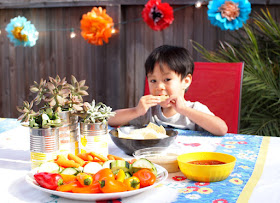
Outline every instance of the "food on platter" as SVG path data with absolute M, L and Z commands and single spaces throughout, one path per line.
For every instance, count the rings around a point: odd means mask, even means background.
M 118 136 L 119 138 L 130 139 L 160 139 L 168 137 L 168 135 L 166 135 L 166 131 L 164 127 L 161 125 L 159 126 L 155 124 L 150 122 L 145 128 L 142 128 L 133 130 L 128 134 L 123 133 L 118 127 L 117 131 L 118 129 Z
M 36 169 L 35 168 L 33 177 L 37 184 L 42 187 L 51 190 L 73 193 L 88 193 L 92 194 L 103 193 L 108 193 L 123 192 L 141 189 L 153 185 L 157 179 L 157 169 L 153 163 L 146 159 L 142 158 L 137 160 L 135 159 L 128 161 L 120 157 L 110 154 L 106 157 L 94 152 L 89 152 L 86 154 L 80 154 L 78 155 L 68 154 L 67 158 L 63 155 L 58 155 L 56 159 L 42 164 Z M 73 162 L 78 164 L 78 168 L 74 166 Z M 87 155 L 91 155 L 92 159 L 87 156 Z M 86 160 L 79 157 L 84 157 Z
M 163 101 L 164 101 L 168 99 L 170 97 L 167 95 L 163 95 L 159 96 L 162 102 Z

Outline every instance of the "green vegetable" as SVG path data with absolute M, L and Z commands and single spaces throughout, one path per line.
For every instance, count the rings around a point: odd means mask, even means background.
M 111 169 L 113 173 L 119 170 L 120 169 L 121 169 L 125 172 L 131 171 L 130 170 L 131 166 L 130 163 L 124 160 L 115 160 L 111 162 L 110 165 L 110 169 Z
M 132 173 L 134 173 L 140 170 L 141 169 L 146 168 L 144 169 L 148 169 L 151 170 L 157 177 L 157 170 L 153 163 L 150 161 L 144 158 L 140 158 L 140 159 L 135 161 L 132 165 L 131 167 Z
M 70 168 L 66 168 L 61 171 L 61 174 L 74 175 L 76 175 L 80 172 L 78 170 L 72 167 L 68 167 Z

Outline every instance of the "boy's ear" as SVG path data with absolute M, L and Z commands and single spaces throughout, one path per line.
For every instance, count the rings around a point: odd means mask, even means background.
M 190 74 L 188 74 L 183 80 L 185 84 L 183 85 L 185 85 L 185 89 L 187 89 L 190 85 L 192 81 L 192 75 Z

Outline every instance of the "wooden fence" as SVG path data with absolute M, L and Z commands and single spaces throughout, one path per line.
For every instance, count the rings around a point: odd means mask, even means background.
M 154 48 L 164 44 L 183 46 L 189 49 L 195 61 L 204 61 L 201 57 L 192 47 L 190 43 L 191 39 L 200 43 L 208 49 L 213 51 L 217 48 L 219 41 L 230 40 L 228 31 L 222 31 L 218 28 L 211 25 L 207 17 L 207 6 L 198 9 L 193 6 L 195 1 L 169 0 L 174 10 L 174 21 L 172 25 L 163 31 L 153 31 L 142 21 L 141 12 L 146 1 L 142 0 L 133 0 L 73 1 L 31 1 L 7 0 L 0 2 L 0 72 L 1 76 L 0 87 L 0 117 L 10 117 L 15 118 L 19 116 L 15 106 L 21 105 L 24 100 L 31 101 L 35 95 L 29 92 L 30 85 L 35 81 L 39 82 L 41 78 L 48 79 L 49 76 L 55 77 L 57 75 L 64 77 L 70 82 L 70 76 L 73 75 L 79 80 L 85 79 L 88 86 L 90 95 L 85 98 L 86 101 L 101 101 L 115 109 L 134 106 L 138 103 L 139 98 L 143 95 L 145 74 L 144 69 L 144 63 L 147 56 Z M 93 6 L 103 6 L 113 19 L 118 33 L 109 38 L 109 43 L 99 46 L 89 44 L 79 35 L 80 20 L 82 15 L 90 11 Z M 39 33 L 39 39 L 34 47 L 14 47 L 7 38 L 5 28 L 12 18 L 17 16 L 24 16 L 34 24 Z M 280 8 L 274 1 L 269 1 L 274 5 L 267 5 L 274 18 L 280 21 Z M 265 7 L 261 4 L 268 1 L 256 0 L 255 3 L 261 5 L 253 5 L 253 12 Z M 70 39 L 70 28 L 75 28 L 76 38 Z

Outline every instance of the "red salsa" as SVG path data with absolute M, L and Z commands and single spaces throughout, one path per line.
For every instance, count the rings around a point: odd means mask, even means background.
M 215 160 L 198 160 L 196 161 L 192 161 L 187 163 L 199 165 L 217 165 L 226 164 L 226 163 L 221 161 Z

